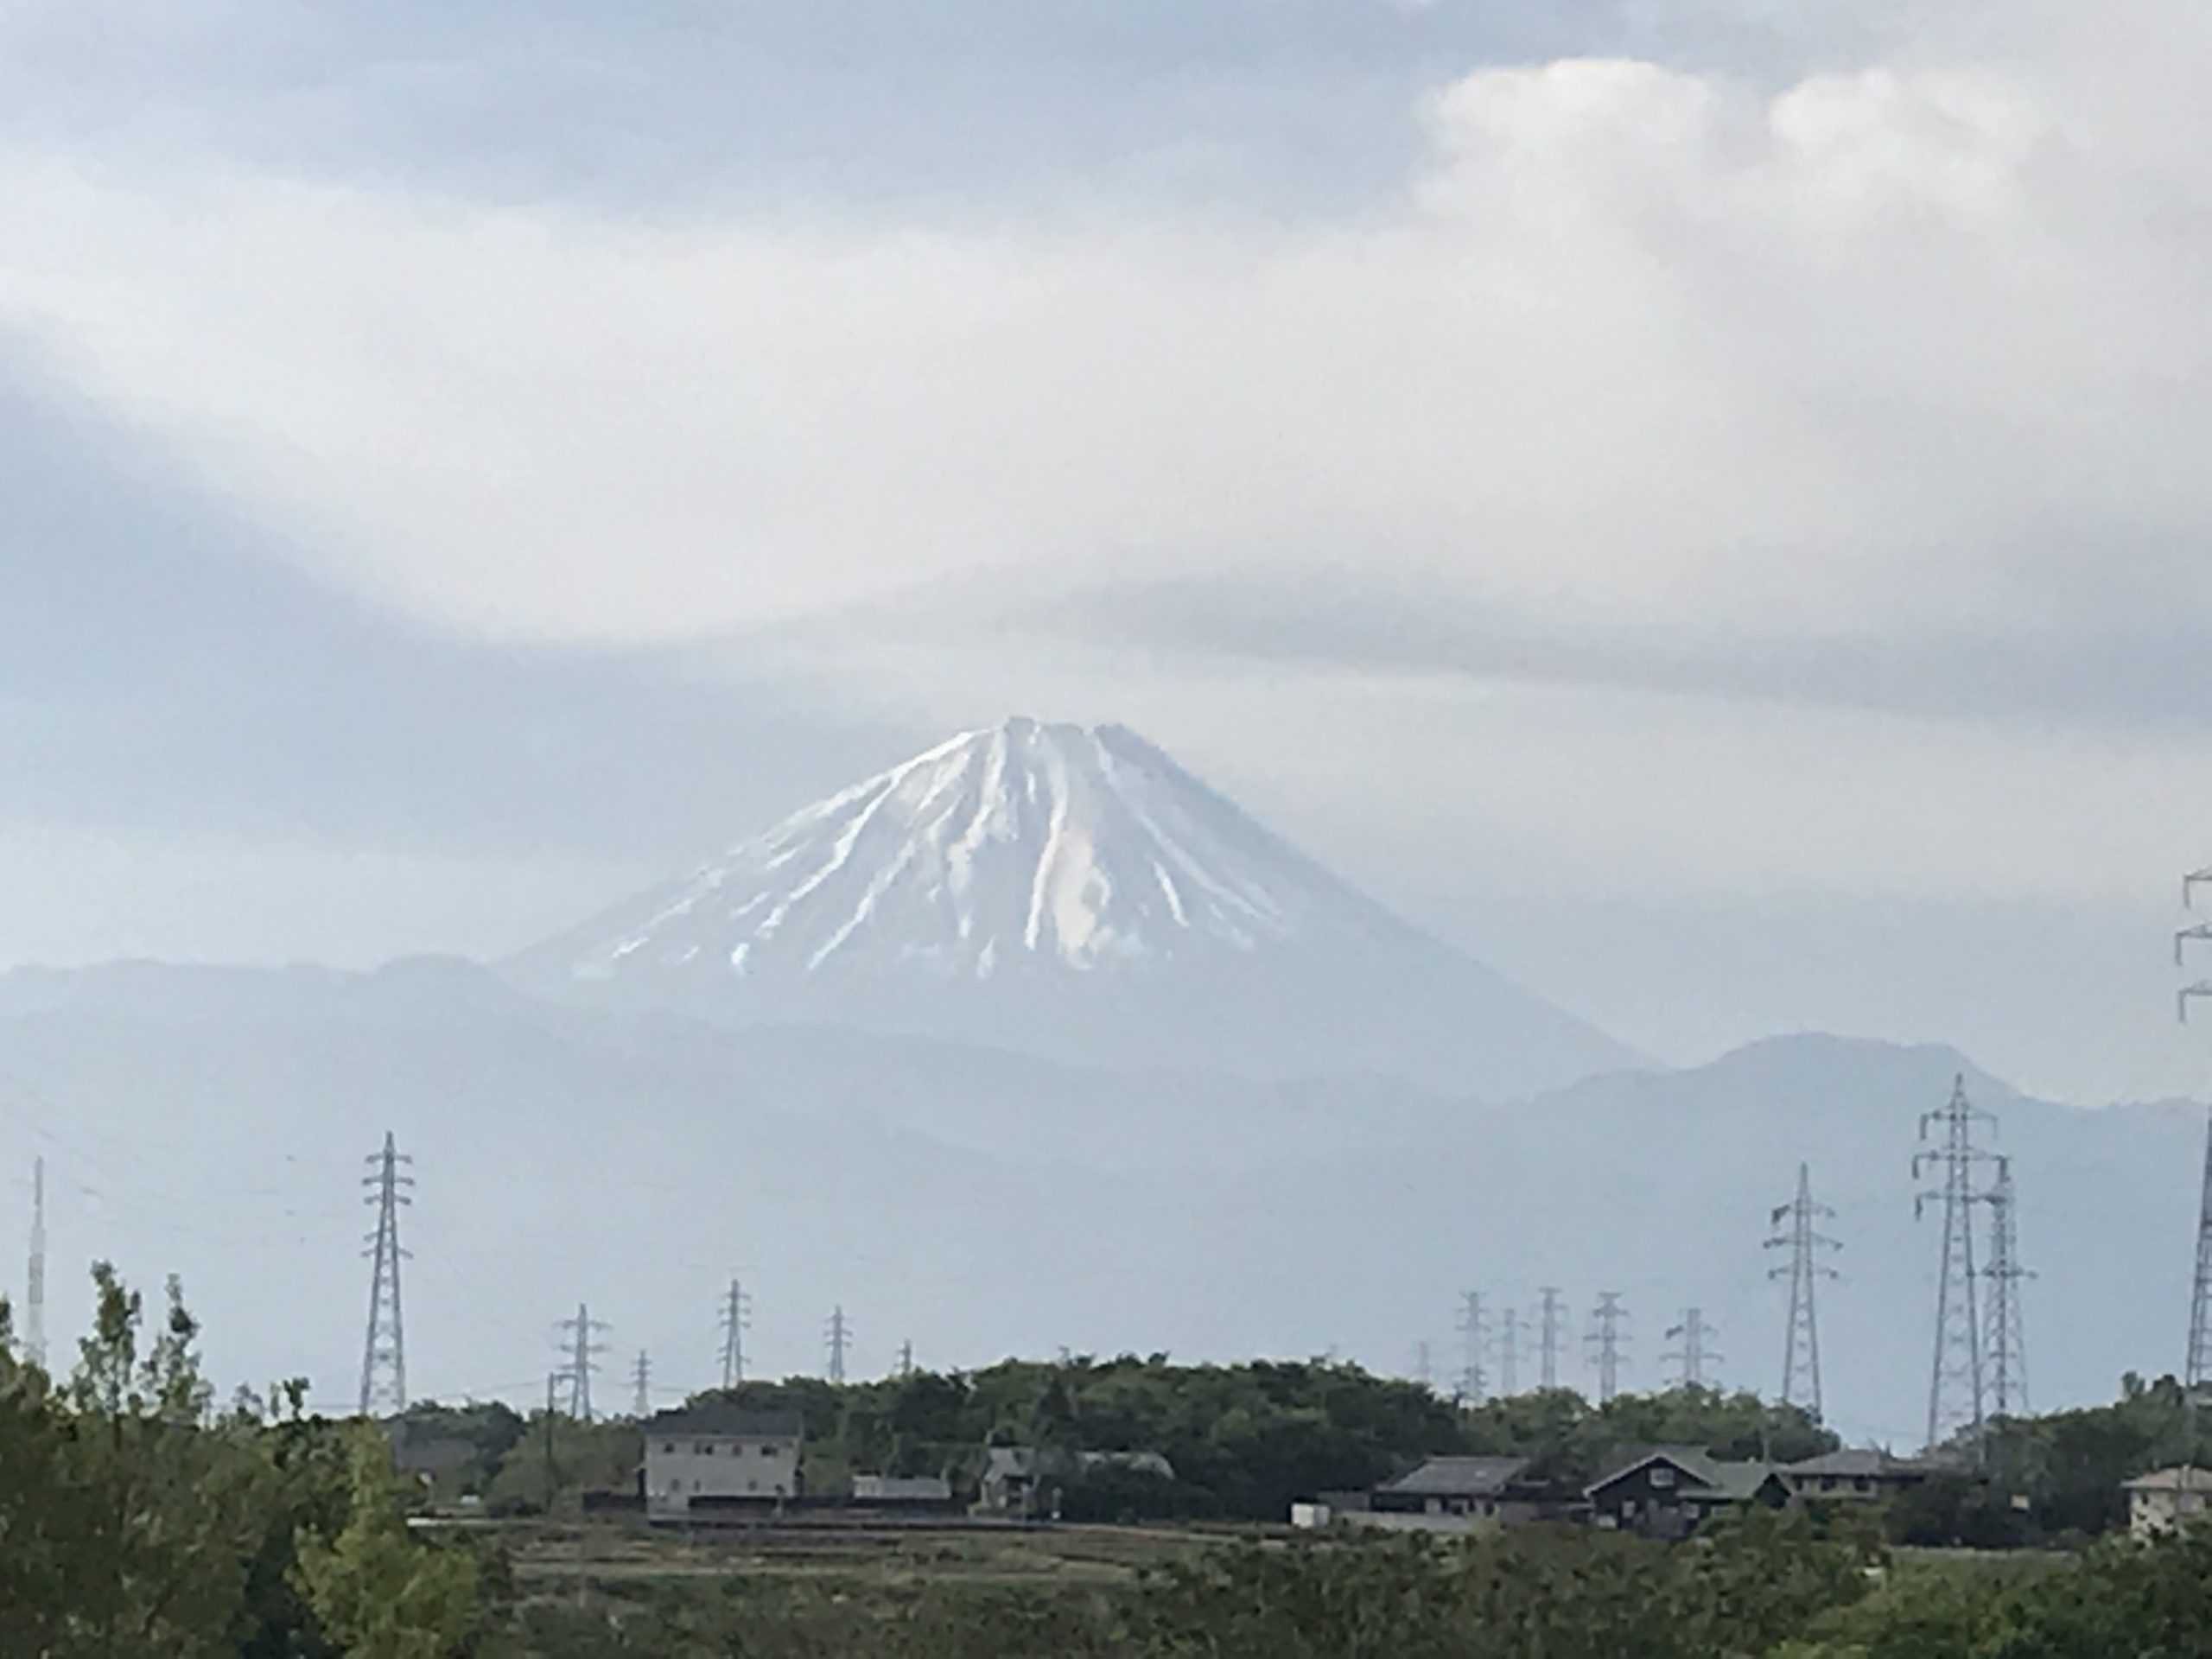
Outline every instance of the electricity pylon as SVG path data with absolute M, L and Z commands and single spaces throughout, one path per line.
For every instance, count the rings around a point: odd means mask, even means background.
M 744 1379 L 746 1357 L 744 1338 L 751 1325 L 751 1299 L 738 1279 L 732 1278 L 718 1320 L 722 1335 L 721 1362 L 723 1389 L 735 1389 Z
M 1509 1306 L 1501 1313 L 1498 1344 L 1498 1381 L 1501 1397 L 1512 1397 L 1519 1393 L 1519 1363 L 1522 1316 L 1517 1308 Z
M 570 1415 L 587 1423 L 593 1420 L 591 1379 L 598 1369 L 597 1357 L 607 1351 L 605 1344 L 595 1340 L 597 1334 L 611 1328 L 606 1322 L 593 1319 L 586 1305 L 580 1303 L 576 1317 L 559 1322 L 559 1327 L 567 1339 L 563 1344 L 569 1359 L 563 1376 L 569 1388 Z
M 408 1405 L 400 1263 L 408 1255 L 399 1243 L 398 1209 L 411 1203 L 412 1175 L 403 1169 L 413 1160 L 397 1151 L 394 1135 L 387 1132 L 381 1153 L 367 1159 L 374 1172 L 363 1178 L 363 1185 L 371 1188 L 364 1201 L 377 1207 L 378 1219 L 364 1254 L 372 1259 L 372 1277 L 359 1396 L 360 1415 L 373 1416 L 380 1407 L 394 1414 L 404 1412 Z
M 1700 1307 L 1692 1306 L 1685 1309 L 1680 1322 L 1665 1332 L 1665 1338 L 1681 1343 L 1678 1349 L 1662 1357 L 1664 1362 L 1678 1366 L 1678 1382 L 1684 1387 L 1702 1388 L 1708 1385 L 1708 1366 L 1723 1357 L 1707 1348 L 1707 1338 L 1718 1334 L 1705 1320 Z
M 1776 1230 L 1764 1243 L 1767 1249 L 1787 1249 L 1790 1253 L 1789 1263 L 1769 1269 L 1770 1280 L 1789 1279 L 1790 1291 L 1780 1402 L 1805 1408 L 1817 1420 L 1824 1414 L 1815 1300 L 1816 1281 L 1838 1278 L 1836 1271 L 1820 1259 L 1820 1252 L 1840 1249 L 1839 1242 L 1817 1231 L 1818 1222 L 1834 1216 L 1834 1211 L 1813 1201 L 1808 1166 L 1801 1162 L 1796 1198 L 1770 1211 L 1770 1225 Z
M 652 1414 L 651 1361 L 648 1351 L 640 1351 L 635 1360 L 632 1372 L 633 1393 L 633 1416 L 641 1422 Z
M 1624 1362 L 1622 1351 L 1624 1341 L 1624 1326 L 1628 1317 L 1618 1292 L 1601 1292 L 1593 1312 L 1592 1326 L 1585 1339 L 1598 1374 L 1598 1394 L 1599 1404 L 1610 1402 L 1618 1393 L 1618 1375 Z
M 1942 1229 L 1927 1433 L 1928 1446 L 1936 1448 L 1948 1434 L 1965 1429 L 1978 1446 L 1985 1421 L 1982 1332 L 1978 1320 L 1972 1211 L 1986 1195 L 1975 1190 L 1976 1167 L 1992 1156 L 1974 1143 L 1976 1125 L 1995 1123 L 1993 1116 L 1970 1104 L 1961 1077 L 1955 1078 L 1952 1098 L 1944 1109 L 1923 1114 L 1920 1134 L 1926 1141 L 1931 1127 L 1941 1128 L 1940 1142 L 1915 1154 L 1911 1166 L 1916 1181 L 1929 1169 L 1940 1171 L 1940 1185 L 1915 1195 L 1916 1220 L 1933 1201 L 1942 1204 Z
M 1468 1403 L 1479 1403 L 1486 1395 L 1489 1380 L 1483 1359 L 1488 1339 L 1488 1318 L 1481 1293 L 1470 1291 L 1462 1294 L 1460 1307 L 1455 1319 L 1455 1329 L 1461 1337 L 1463 1361 L 1459 1386 L 1459 1395 Z
M 2010 1158 L 2000 1156 L 1996 1160 L 1996 1179 L 1988 1196 L 1992 1214 L 1990 1260 L 1982 1273 L 1991 1287 L 1985 1313 L 1984 1372 L 1991 1412 L 1997 1418 L 2024 1414 L 2028 1408 L 2027 1373 L 2019 1282 L 2035 1275 L 2018 1262 L 2016 1198 Z
M 826 1328 L 825 1339 L 828 1356 L 828 1380 L 834 1384 L 842 1385 L 847 1381 L 847 1360 L 851 1334 L 850 1324 L 840 1304 L 835 1308 Z
M 1562 1292 L 1557 1287 L 1543 1287 L 1540 1292 L 1539 1329 L 1540 1386 L 1547 1391 L 1559 1388 L 1559 1361 L 1563 1344 L 1563 1326 L 1565 1306 Z

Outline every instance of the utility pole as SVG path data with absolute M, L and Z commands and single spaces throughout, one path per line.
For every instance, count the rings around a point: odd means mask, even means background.
M 828 1353 L 828 1381 L 841 1387 L 847 1380 L 847 1358 L 851 1334 L 850 1325 L 842 1305 L 838 1305 L 834 1309 L 826 1330 L 826 1344 Z
M 2028 1408 L 2027 1376 L 2019 1282 L 2035 1275 L 2018 1263 L 2016 1200 L 2010 1157 L 1999 1156 L 1995 1161 L 1996 1179 L 1988 1198 L 1992 1213 L 1990 1260 L 1982 1273 L 1991 1287 L 1985 1314 L 1984 1368 L 1992 1414 L 1999 1418 L 2024 1414 Z
M 1624 1327 L 1628 1316 L 1619 1292 L 1604 1292 L 1599 1294 L 1586 1343 L 1599 1374 L 1599 1401 L 1601 1405 L 1611 1402 L 1618 1393 L 1618 1375 L 1623 1363 Z
M 1950 1433 L 1967 1429 L 1979 1448 L 1984 1426 L 1986 1395 L 1982 1361 L 1982 1336 L 1977 1315 L 1972 1210 L 1987 1196 L 1975 1190 L 1975 1167 L 1991 1156 L 1974 1141 L 1977 1124 L 1995 1125 L 1993 1116 L 1970 1104 L 1961 1076 L 1955 1079 L 1951 1100 L 1942 1110 L 1923 1113 L 1920 1135 L 1927 1141 L 1930 1128 L 1941 1128 L 1937 1144 L 1915 1154 L 1911 1168 L 1916 1181 L 1930 1170 L 1940 1172 L 1940 1185 L 1915 1195 L 1916 1220 L 1929 1204 L 1941 1202 L 1942 1230 L 1928 1422 L 1928 1446 L 1934 1449 Z
M 593 1420 L 591 1379 L 598 1369 L 597 1356 L 606 1351 L 606 1345 L 595 1339 L 597 1334 L 611 1328 L 607 1323 L 591 1319 L 587 1305 L 580 1303 L 577 1315 L 559 1324 L 569 1359 L 564 1374 L 569 1392 L 569 1414 L 586 1424 Z
M 718 1320 L 722 1335 L 721 1361 L 723 1389 L 734 1389 L 744 1380 L 746 1357 L 744 1338 L 751 1322 L 751 1299 L 738 1279 L 732 1278 Z
M 1488 1381 L 1483 1361 L 1488 1334 L 1487 1316 L 1480 1292 L 1464 1292 L 1455 1327 L 1463 1338 L 1463 1363 L 1459 1391 L 1466 1403 L 1480 1403 L 1485 1397 Z
M 1837 1272 L 1821 1260 L 1819 1252 L 1840 1250 L 1840 1243 L 1817 1230 L 1820 1221 L 1834 1217 L 1834 1211 L 1815 1203 L 1811 1195 L 1808 1166 L 1801 1162 L 1795 1198 L 1770 1212 L 1774 1230 L 1764 1244 L 1767 1249 L 1786 1249 L 1791 1253 L 1788 1266 L 1770 1268 L 1770 1280 L 1789 1279 L 1790 1290 L 1780 1403 L 1806 1408 L 1816 1421 L 1823 1415 L 1823 1402 L 1815 1300 L 1816 1281 L 1838 1278 Z
M 652 1414 L 651 1364 L 648 1351 L 640 1350 L 634 1363 L 632 1376 L 634 1391 L 633 1401 L 633 1416 L 641 1422 Z
M 1558 1363 L 1562 1351 L 1565 1306 L 1562 1292 L 1556 1287 L 1544 1287 L 1541 1290 L 1540 1327 L 1540 1380 L 1542 1389 L 1555 1390 L 1559 1385 Z
M 544 1512 L 550 1516 L 554 1506 L 558 1485 L 555 1458 L 555 1423 L 556 1413 L 556 1389 L 563 1379 L 563 1372 L 556 1371 L 548 1375 L 546 1404 L 543 1420 L 543 1444 L 544 1497 Z
M 408 1404 L 401 1284 L 401 1262 L 410 1254 L 399 1245 L 399 1208 L 411 1204 L 412 1175 L 403 1169 L 413 1160 L 396 1149 L 395 1137 L 388 1131 L 381 1153 L 366 1159 L 373 1171 L 362 1180 L 370 1190 L 364 1201 L 377 1207 L 376 1230 L 366 1238 L 371 1249 L 363 1253 L 372 1259 L 372 1277 L 359 1390 L 359 1414 L 372 1416 L 380 1407 L 394 1414 L 404 1413 Z
M 1663 1361 L 1678 1366 L 1678 1380 L 1683 1387 L 1701 1389 L 1708 1385 L 1707 1366 L 1723 1357 L 1707 1348 L 1707 1338 L 1718 1334 L 1704 1319 L 1700 1307 L 1691 1306 L 1684 1310 L 1680 1322 L 1665 1332 L 1666 1339 L 1681 1343 L 1678 1350 L 1662 1356 Z
M 44 1370 L 48 1359 L 45 1325 L 45 1276 L 47 1246 L 44 1201 L 43 1159 L 39 1156 L 34 1162 L 34 1203 L 28 1262 L 25 1336 L 27 1354 L 33 1363 Z
M 1517 1308 L 1508 1306 L 1502 1313 L 1500 1324 L 1498 1380 L 1501 1396 L 1510 1398 L 1518 1394 L 1520 1335 L 1522 1316 Z

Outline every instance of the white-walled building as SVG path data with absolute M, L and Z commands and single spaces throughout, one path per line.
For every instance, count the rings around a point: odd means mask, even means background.
M 2212 1469 L 2176 1467 L 2148 1473 L 2124 1484 L 2129 1499 L 2131 1531 L 2139 1538 L 2169 1530 L 2185 1521 L 2196 1521 L 2212 1509 Z
M 715 1507 L 747 1503 L 769 1505 L 799 1495 L 799 1464 L 804 1439 L 803 1421 L 796 1413 L 749 1412 L 715 1402 L 656 1414 L 641 1424 L 644 1444 L 644 1493 L 648 1516 L 686 1515 L 702 1499 Z

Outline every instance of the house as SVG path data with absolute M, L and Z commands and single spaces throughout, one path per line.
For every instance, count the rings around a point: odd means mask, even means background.
M 1083 1477 L 1109 1469 L 1132 1471 L 1173 1482 L 1176 1476 L 1172 1463 L 1159 1452 L 1138 1451 L 1074 1452 L 1054 1447 L 995 1446 L 988 1448 L 979 1484 L 978 1509 L 989 1513 L 1010 1516 L 1058 1516 L 1060 1491 Z
M 1335 1510 L 1352 1523 L 1389 1529 L 1454 1532 L 1475 1530 L 1480 1526 L 1511 1524 L 1537 1518 L 1550 1512 L 1545 1490 L 1529 1476 L 1533 1460 L 1522 1457 L 1443 1456 L 1432 1458 L 1408 1473 L 1373 1490 L 1357 1507 Z
M 1781 1471 L 1795 1497 L 1811 1503 L 1873 1503 L 1886 1500 L 1949 1471 L 1948 1465 L 1928 1459 L 1899 1459 L 1875 1448 L 1847 1448 L 1785 1465 Z
M 953 1497 L 950 1483 L 941 1476 L 906 1478 L 857 1473 L 850 1478 L 850 1497 L 854 1505 L 911 1510 L 950 1509 Z
M 803 1421 L 796 1413 L 746 1411 L 718 1401 L 654 1414 L 640 1425 L 645 1452 L 643 1479 L 645 1506 L 649 1516 L 681 1516 L 694 1508 L 772 1507 L 799 1494 L 799 1463 L 804 1438 Z
M 1719 1460 L 1698 1447 L 1663 1446 L 1643 1449 L 1624 1459 L 1585 1490 L 1595 1524 L 1668 1539 L 1684 1536 L 1713 1514 L 1738 1504 L 1753 1503 L 1778 1509 L 1791 1502 L 1792 1490 L 1780 1468 L 1766 1463 Z
M 2131 1533 L 2142 1538 L 2167 1531 L 2185 1521 L 2194 1521 L 2212 1506 L 2212 1470 L 2183 1465 L 2146 1473 L 2124 1484 L 2123 1490 L 2127 1495 Z

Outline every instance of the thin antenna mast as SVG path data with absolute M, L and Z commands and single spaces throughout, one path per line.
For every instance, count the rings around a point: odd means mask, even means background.
M 25 1332 L 27 1354 L 33 1363 L 44 1370 L 48 1362 L 45 1317 L 45 1286 L 47 1245 L 44 1198 L 43 1159 L 39 1156 L 34 1162 L 34 1201 L 28 1264 Z

